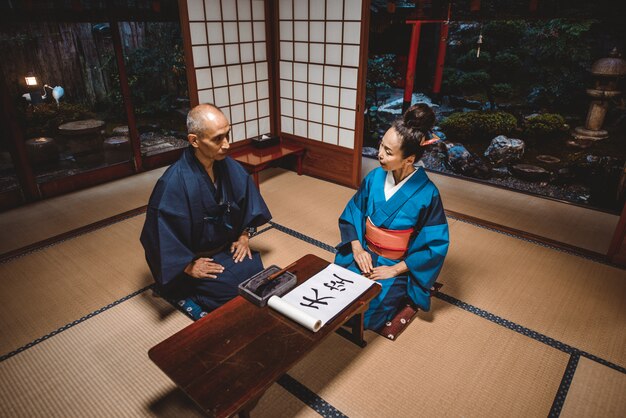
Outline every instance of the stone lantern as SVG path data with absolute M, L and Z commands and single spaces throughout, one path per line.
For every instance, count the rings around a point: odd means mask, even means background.
M 608 109 L 608 101 L 621 95 L 617 85 L 619 78 L 626 74 L 626 61 L 622 59 L 616 48 L 614 48 L 607 58 L 602 58 L 595 62 L 591 68 L 591 72 L 596 78 L 595 88 L 587 89 L 586 92 L 592 99 L 588 112 L 585 126 L 575 128 L 573 135 L 578 141 L 597 141 L 608 137 L 608 131 L 601 129 Z

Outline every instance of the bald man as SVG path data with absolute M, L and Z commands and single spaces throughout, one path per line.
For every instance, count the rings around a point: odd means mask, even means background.
M 250 231 L 270 221 L 271 215 L 257 188 L 246 171 L 235 161 L 227 156 L 229 146 L 230 123 L 223 113 L 213 105 L 203 104 L 192 108 L 187 117 L 187 125 L 189 146 L 178 161 L 169 167 L 157 183 L 150 198 L 141 240 L 149 266 L 159 289 L 165 296 L 177 299 L 189 298 L 208 311 L 212 311 L 237 295 L 237 288 L 240 283 L 263 269 L 259 254 L 251 250 L 248 243 Z

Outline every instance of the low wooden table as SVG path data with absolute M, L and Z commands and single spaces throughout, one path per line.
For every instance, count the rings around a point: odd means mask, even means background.
M 266 148 L 257 148 L 252 145 L 245 146 L 232 152 L 231 157 L 243 165 L 253 176 L 256 185 L 259 187 L 259 180 L 258 173 L 268 167 L 271 163 L 289 156 L 295 155 L 297 159 L 297 171 L 298 175 L 302 175 L 302 159 L 305 152 L 305 148 L 300 146 L 280 143 Z
M 247 416 L 263 394 L 271 385 L 328 336 L 353 316 L 358 315 L 355 338 L 363 340 L 363 314 L 367 309 L 369 303 L 380 291 L 380 286 L 373 286 L 332 321 L 326 324 L 316 333 L 312 332 L 268 307 L 260 308 L 239 296 L 150 349 L 148 354 L 151 360 L 173 380 L 180 388 L 210 416 L 226 417 L 236 414 Z M 314 255 L 309 254 L 301 258 L 290 271 L 297 275 L 299 285 L 326 267 L 330 263 Z

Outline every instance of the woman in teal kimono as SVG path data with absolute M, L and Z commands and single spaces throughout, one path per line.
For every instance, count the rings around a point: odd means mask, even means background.
M 433 111 L 425 104 L 417 104 L 408 109 L 404 115 L 394 122 L 381 141 L 378 156 L 381 167 L 375 169 L 366 176 L 356 194 L 348 203 L 339 220 L 341 238 L 335 263 L 379 282 L 382 286 L 382 292 L 371 302 L 364 319 L 366 328 L 376 330 L 384 326 L 410 300 L 419 308 L 426 311 L 430 310 L 430 291 L 441 269 L 449 244 L 448 227 L 438 189 L 428 178 L 423 168 L 415 168 L 415 163 L 421 158 L 425 145 L 433 142 L 429 134 L 435 119 Z

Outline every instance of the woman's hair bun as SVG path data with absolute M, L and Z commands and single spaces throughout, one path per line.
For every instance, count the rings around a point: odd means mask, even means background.
M 424 133 L 426 133 L 431 130 L 435 122 L 435 115 L 432 109 L 427 105 L 423 103 L 419 103 L 412 106 L 404 113 L 403 118 L 404 125 L 409 129 L 418 130 Z

